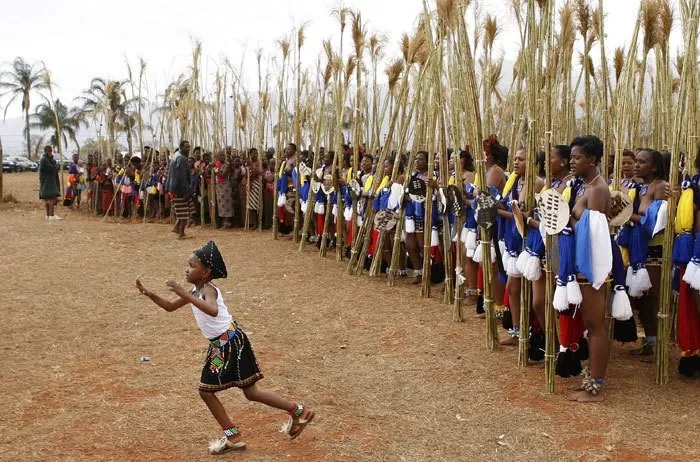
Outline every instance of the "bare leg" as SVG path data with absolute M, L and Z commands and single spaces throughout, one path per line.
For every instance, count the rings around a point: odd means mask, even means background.
M 406 245 L 409 257 L 416 276 L 413 283 L 416 284 L 421 283 L 422 277 L 418 276 L 422 270 L 422 262 L 420 258 L 420 245 L 423 241 L 423 232 L 419 233 L 408 233 L 406 236 Z
M 405 257 L 407 252 L 405 242 L 401 242 L 400 245 L 400 252 L 401 252 L 399 260 L 399 269 L 402 270 L 406 271 L 406 257 Z
M 477 285 L 478 264 L 477 264 L 471 259 L 463 255 L 463 265 L 465 270 L 466 284 L 466 289 L 476 289 Z M 472 304 L 476 302 L 476 296 L 467 297 L 467 303 Z
M 199 394 L 216 420 L 218 422 L 222 429 L 228 429 L 234 427 L 234 425 L 225 410 L 225 409 L 215 393 L 200 391 Z
M 188 221 L 186 220 L 180 220 L 179 223 L 180 223 L 179 228 L 179 237 L 185 237 L 185 229 L 188 223 Z
M 45 200 L 45 207 L 46 215 L 47 217 L 51 216 L 50 212 L 50 208 L 49 203 L 50 200 Z
M 581 312 L 585 326 L 588 331 L 588 339 L 590 355 L 590 364 L 591 375 L 594 380 L 602 380 L 605 376 L 608 361 L 609 339 L 606 319 L 607 299 L 610 284 L 606 283 L 599 290 L 595 290 L 589 285 L 582 285 L 581 290 L 583 297 L 583 302 L 581 306 Z M 602 401 L 602 390 L 595 396 L 584 390 L 580 390 L 569 397 L 572 400 L 582 402 L 597 402 Z
M 519 328 L 520 314 L 521 277 L 509 276 L 506 285 L 506 289 L 509 295 L 509 307 L 513 321 L 513 327 L 516 332 Z M 518 337 L 512 336 L 506 340 L 501 342 L 502 345 L 517 346 L 519 341 Z
M 654 338 L 657 336 L 658 326 L 659 294 L 660 278 L 660 266 L 648 266 L 647 269 L 652 283 L 652 287 L 643 297 L 638 300 L 639 313 L 639 317 L 645 332 L 645 336 Z
M 532 282 L 532 305 L 539 325 L 544 329 L 545 323 L 545 290 L 546 278 L 543 273 L 542 276 L 536 281 Z
M 505 286 L 500 280 L 498 276 L 499 272 L 497 263 L 492 262 L 492 281 L 491 279 L 492 284 L 494 303 L 499 306 L 503 306 L 504 302 L 504 296 Z
M 310 423 L 314 416 L 315 412 L 306 406 L 303 407 L 303 411 L 299 414 L 295 413 L 298 409 L 297 404 L 283 398 L 269 391 L 261 389 L 256 383 L 249 387 L 243 389 L 244 394 L 248 400 L 262 403 L 275 408 L 286 411 L 291 415 L 291 424 L 287 430 L 289 436 L 296 438 L 301 432 L 307 423 Z
M 251 401 L 257 402 L 282 410 L 289 412 L 293 412 L 297 409 L 296 404 L 260 387 L 256 384 L 253 384 L 253 385 L 242 390 L 246 398 Z

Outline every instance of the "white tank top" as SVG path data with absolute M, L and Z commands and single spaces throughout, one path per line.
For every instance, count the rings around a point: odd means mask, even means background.
M 216 316 L 211 316 L 202 311 L 193 304 L 191 306 L 194 317 L 204 337 L 208 339 L 213 339 L 218 337 L 227 331 L 233 320 L 224 301 L 220 291 L 218 287 L 211 285 L 216 289 L 217 297 L 216 302 L 218 311 Z

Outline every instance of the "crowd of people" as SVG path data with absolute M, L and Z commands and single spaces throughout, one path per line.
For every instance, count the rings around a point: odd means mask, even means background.
M 545 234 L 553 234 L 555 282 L 553 304 L 558 313 L 556 373 L 564 378 L 584 374 L 581 390 L 571 397 L 582 402 L 602 400 L 610 344 L 609 319 L 614 317 L 613 339 L 623 342 L 638 342 L 633 307 L 645 333 L 639 348 L 632 352 L 650 363 L 656 347 L 661 283 L 661 259 L 672 256 L 674 267 L 673 289 L 677 294 L 675 337 L 681 353 L 678 371 L 686 377 L 700 373 L 700 239 L 694 239 L 700 228 L 700 174 L 683 171 L 681 185 L 668 185 L 669 156 L 648 148 L 624 152 L 619 163 L 619 191 L 612 191 L 613 178 L 602 177 L 603 142 L 595 136 L 577 137 L 568 144 L 552 147 L 549 166 L 541 152 L 536 165 L 529 165 L 524 147 L 511 152 L 493 135 L 483 142 L 487 186 L 480 186 L 469 148 L 431 157 L 427 151 L 382 156 L 346 145 L 340 153 L 321 148 L 317 156 L 290 143 L 276 161 L 273 149 L 260 156 L 255 148 L 242 152 L 230 147 L 213 155 L 183 140 L 173 155 L 146 147 L 142 156 L 117 156 L 101 160 L 90 154 L 83 166 L 76 157 L 70 171 L 67 193 L 78 207 L 82 189 L 86 189 L 89 207 L 95 214 L 164 219 L 174 215 L 174 232 L 184 238 L 186 226 L 206 225 L 224 228 L 269 228 L 327 249 L 342 246 L 341 252 L 348 258 L 357 247 L 353 238 L 365 228 L 370 236 L 364 259 L 365 269 L 377 264 L 380 274 L 392 271 L 416 284 L 423 284 L 425 252 L 429 251 L 430 283 L 439 284 L 447 277 L 462 278 L 466 304 L 476 306 L 477 316 L 484 316 L 484 292 L 490 293 L 505 330 L 503 346 L 517 346 L 521 341 L 520 310 L 530 310 L 529 353 L 532 362 L 544 359 L 545 292 Z M 528 195 L 549 195 L 560 201 L 567 214 L 559 228 L 551 232 L 552 212 L 537 205 L 528 210 Z M 667 200 L 672 193 L 679 197 L 674 249 L 662 248 Z M 484 252 L 490 251 L 490 291 L 484 290 Z M 481 242 L 483 220 L 492 220 L 492 241 Z M 531 288 L 530 307 L 521 306 L 521 288 Z M 529 168 L 537 168 L 530 192 L 526 179 Z M 491 213 L 481 200 L 486 195 L 496 204 Z M 614 171 L 614 156 L 608 156 L 610 173 Z M 544 170 L 551 171 L 551 184 L 546 184 Z M 424 233 L 430 233 L 430 246 L 424 246 Z M 440 159 L 447 159 L 447 168 L 440 169 Z
M 83 193 L 87 195 L 87 208 L 96 215 L 113 216 L 124 219 L 145 218 L 152 220 L 162 220 L 177 216 L 186 217 L 186 225 L 213 225 L 222 228 L 255 228 L 270 229 L 272 225 L 273 182 L 272 157 L 275 151 L 269 151 L 261 158 L 255 148 L 242 153 L 232 147 L 213 155 L 196 146 L 193 150 L 188 142 L 183 142 L 172 155 L 168 149 L 163 154 L 145 145 L 143 155 L 115 153 L 114 157 L 103 157 L 91 152 L 84 161 L 75 154 L 69 168 L 63 195 L 64 205 L 80 209 L 83 202 Z M 43 161 L 51 171 L 41 183 L 52 185 L 48 195 L 52 198 L 60 197 L 60 182 L 51 147 L 47 147 Z M 46 199 L 43 193 L 39 197 Z

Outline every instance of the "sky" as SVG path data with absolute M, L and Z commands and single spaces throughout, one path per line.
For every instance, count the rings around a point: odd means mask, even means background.
M 244 73 L 250 91 L 257 88 L 257 70 L 254 57 L 256 48 L 263 49 L 263 63 L 280 53 L 275 41 L 290 34 L 296 26 L 306 23 L 306 44 L 302 50 L 302 62 L 315 66 L 324 39 L 332 38 L 336 51 L 339 45 L 339 28 L 337 20 L 330 15 L 330 10 L 340 4 L 335 0 L 256 0 L 243 2 L 236 0 L 210 0 L 202 2 L 178 0 L 122 0 L 115 2 L 100 0 L 0 0 L 0 63 L 8 63 L 19 55 L 29 62 L 44 61 L 58 87 L 54 95 L 69 104 L 88 87 L 92 78 L 126 79 L 128 59 L 136 71 L 139 57 L 146 61 L 147 94 L 155 96 L 190 65 L 194 39 L 203 43 L 203 73 L 211 84 L 213 75 L 227 57 L 236 69 L 245 57 Z M 344 6 L 361 11 L 370 33 L 377 32 L 387 37 L 386 53 L 389 58 L 399 55 L 398 41 L 403 32 L 411 32 L 423 7 L 422 0 L 344 0 Z M 640 0 L 606 0 L 606 44 L 611 57 L 614 47 L 629 44 Z M 518 37 L 509 8 L 510 0 L 481 0 L 484 12 L 497 16 L 502 31 L 496 43 L 496 54 L 503 53 L 506 59 L 514 60 L 518 47 Z M 22 139 L 21 130 L 0 121 L 0 135 L 5 145 Z M 8 119 L 22 116 L 18 101 L 7 110 Z M 677 20 L 673 31 L 672 50 L 679 46 L 680 25 Z M 345 51 L 351 50 L 349 26 L 346 30 Z M 2 99 L 0 107 L 4 111 L 6 99 Z M 32 107 L 41 101 L 35 96 Z

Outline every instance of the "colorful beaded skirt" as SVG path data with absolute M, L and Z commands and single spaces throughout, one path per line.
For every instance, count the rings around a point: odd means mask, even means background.
M 233 322 L 227 331 L 217 338 L 211 339 L 206 358 L 202 371 L 199 387 L 199 391 L 212 392 L 220 391 L 231 387 L 246 388 L 252 385 L 263 377 L 255 357 L 254 352 L 246 334 Z

